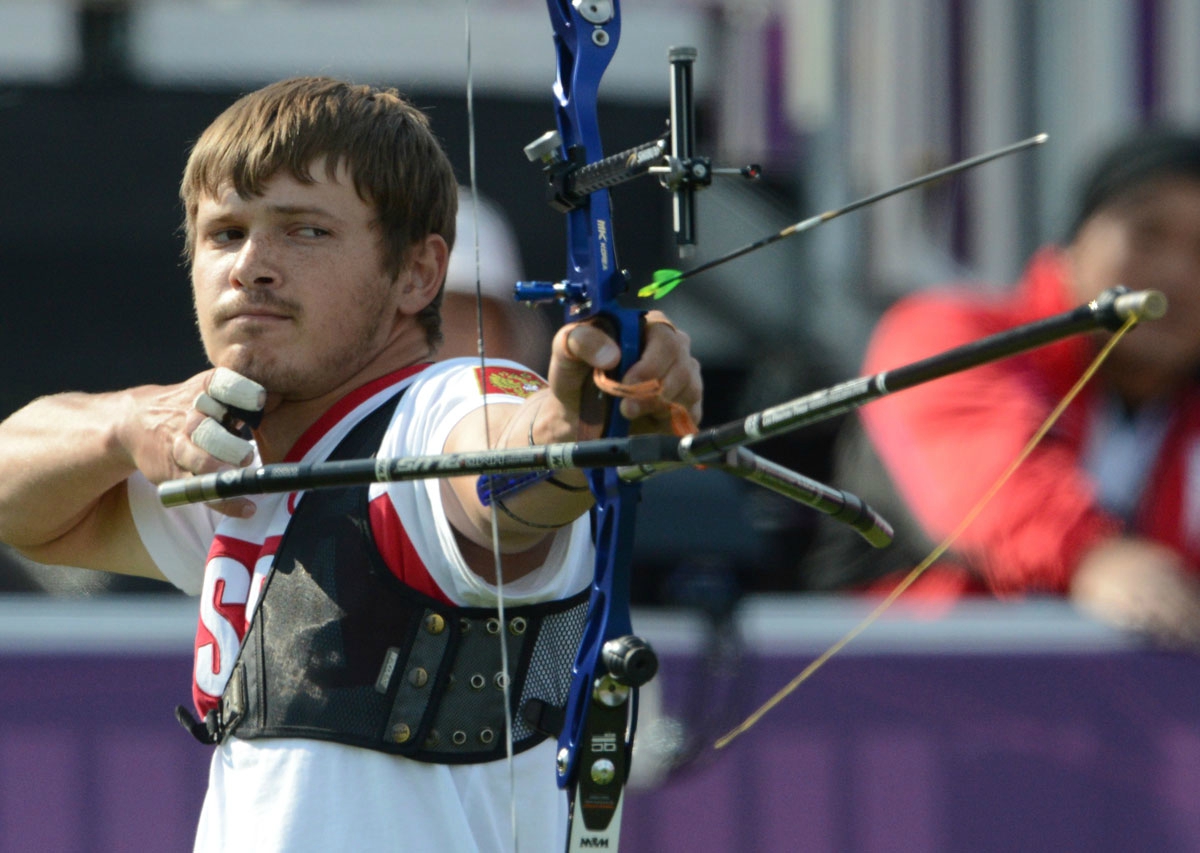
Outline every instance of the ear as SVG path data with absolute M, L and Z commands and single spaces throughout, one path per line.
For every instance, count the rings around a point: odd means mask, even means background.
M 432 302 L 443 285 L 448 265 L 449 249 L 444 238 L 437 234 L 429 234 L 410 249 L 407 265 L 401 272 L 397 280 L 399 307 L 404 314 L 416 314 Z

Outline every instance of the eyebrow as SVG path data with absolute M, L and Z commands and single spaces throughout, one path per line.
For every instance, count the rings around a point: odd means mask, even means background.
M 338 219 L 340 218 L 327 209 L 318 206 L 300 205 L 269 205 L 268 210 L 272 213 L 285 216 L 302 215 L 317 215 L 332 219 Z
M 272 204 L 266 208 L 271 215 L 279 217 L 302 216 L 316 216 L 341 223 L 343 219 L 328 209 L 313 205 L 302 205 Z M 227 209 L 212 213 L 208 216 L 201 216 L 200 218 L 212 223 L 219 223 L 239 219 L 239 213 Z

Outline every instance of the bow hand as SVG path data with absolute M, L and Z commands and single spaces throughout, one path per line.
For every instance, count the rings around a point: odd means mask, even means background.
M 642 333 L 643 347 L 637 361 L 625 372 L 619 384 L 600 381 L 606 390 L 615 387 L 621 396 L 619 414 L 630 423 L 630 431 L 636 433 L 669 433 L 673 431 L 672 414 L 680 406 L 694 422 L 701 416 L 702 383 L 698 361 L 691 354 L 689 336 L 674 327 L 661 312 L 653 311 L 646 315 Z M 595 438 L 605 418 L 589 411 L 599 396 L 594 381 L 597 371 L 608 376 L 620 365 L 621 351 L 616 342 L 595 323 L 573 323 L 560 330 L 553 344 L 549 379 L 555 405 L 543 407 L 534 428 L 535 443 Z

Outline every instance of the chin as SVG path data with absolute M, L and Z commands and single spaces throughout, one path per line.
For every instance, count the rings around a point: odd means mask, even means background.
M 241 348 L 235 348 L 225 352 L 218 358 L 212 360 L 214 365 L 224 367 L 258 383 L 271 392 L 275 392 L 281 378 L 278 364 L 273 359 L 259 355 Z

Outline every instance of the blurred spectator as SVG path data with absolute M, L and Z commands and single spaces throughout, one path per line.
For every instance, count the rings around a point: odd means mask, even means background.
M 1171 304 L 1166 318 L 1137 327 L 1120 343 L 1089 387 L 957 543 L 952 554 L 927 573 L 920 586 L 946 595 L 973 592 L 1062 594 L 1112 624 L 1138 630 L 1171 644 L 1200 644 L 1200 161 L 1200 136 L 1171 130 L 1151 130 L 1123 139 L 1098 160 L 1082 185 L 1066 246 L 1043 248 L 1033 257 L 1015 291 L 987 295 L 958 287 L 905 298 L 887 312 L 871 337 L 863 374 L 892 368 L 1001 330 L 1069 309 L 1116 285 L 1162 290 Z M 843 437 L 838 484 L 857 492 L 890 517 L 900 530 L 894 552 L 879 559 L 835 557 L 828 548 L 807 572 L 811 587 L 890 584 L 952 530 L 1012 460 L 1092 358 L 1103 336 L 1076 338 L 915 388 L 872 404 L 860 411 L 866 439 L 853 422 Z M 852 545 L 852 534 L 837 535 L 838 544 Z
M 518 246 L 510 224 L 500 209 L 481 196 L 475 202 L 470 191 L 460 187 L 457 226 L 458 239 L 450 257 L 445 286 L 442 328 L 444 342 L 438 349 L 439 358 L 478 355 L 479 324 L 478 313 L 482 309 L 485 352 L 488 357 L 513 359 L 544 374 L 548 363 L 551 329 L 537 307 L 514 301 L 514 286 L 521 276 L 521 263 Z M 482 300 L 477 306 L 476 222 L 478 226 L 478 276 Z

